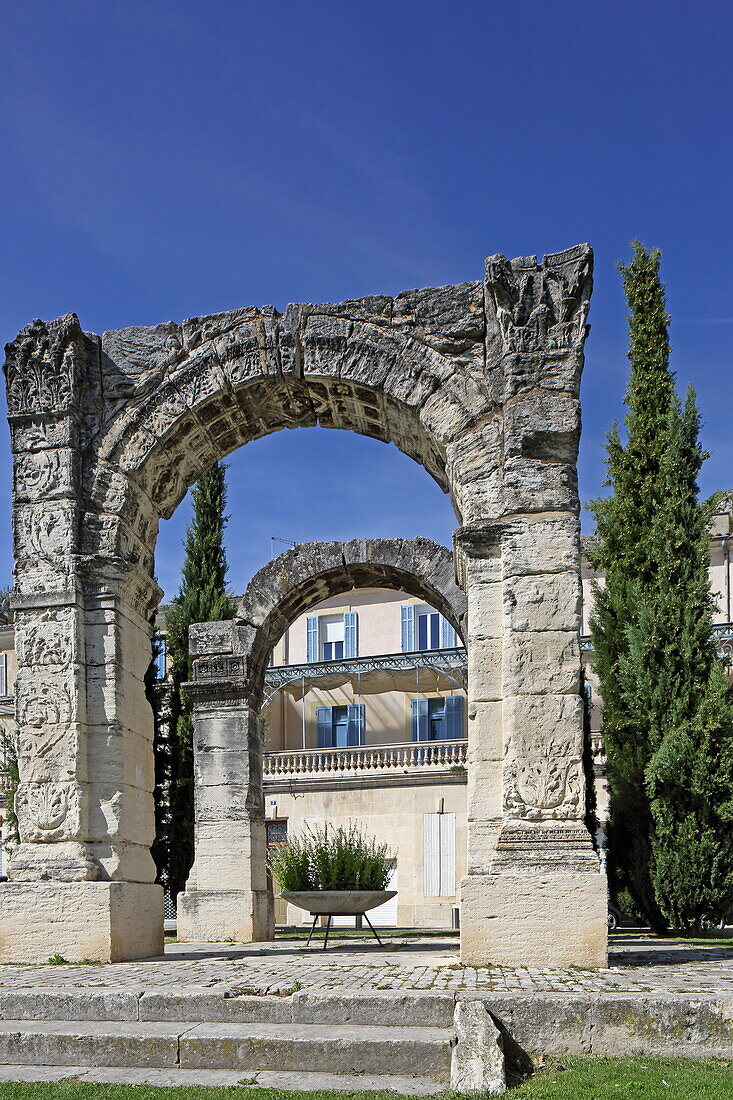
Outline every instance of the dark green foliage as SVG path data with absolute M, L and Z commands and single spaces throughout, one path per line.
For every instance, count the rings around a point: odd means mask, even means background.
M 598 828 L 596 785 L 591 725 L 591 700 L 583 669 L 581 671 L 581 679 L 580 690 L 583 701 L 583 729 L 582 764 L 585 783 L 585 813 L 584 818 L 585 824 L 595 844 Z
M 626 416 L 627 442 L 623 445 L 615 425 L 607 441 L 608 484 L 614 493 L 593 503 L 599 541 L 591 557 L 592 565 L 605 572 L 605 587 L 594 587 L 594 614 L 591 624 L 595 665 L 604 706 L 603 727 L 611 808 L 608 836 L 609 850 L 609 880 L 612 893 L 622 903 L 622 894 L 628 890 L 635 905 L 658 931 L 665 925 L 655 901 L 650 874 L 652 821 L 645 786 L 645 771 L 650 755 L 649 732 L 636 681 L 637 666 L 630 659 L 630 633 L 636 625 L 642 645 L 649 639 L 640 620 L 639 597 L 653 581 L 649 549 L 650 531 L 661 503 L 660 468 L 665 449 L 668 415 L 674 394 L 674 379 L 668 367 L 669 349 L 664 291 L 659 278 L 660 254 L 634 242 L 632 262 L 621 268 L 629 310 L 631 374 L 625 400 L 629 410 Z
M 372 837 L 367 836 L 353 822 L 348 828 L 325 825 L 308 827 L 301 836 L 293 837 L 274 851 L 269 860 L 269 866 L 282 891 L 335 890 L 385 890 L 389 881 L 392 858 L 386 844 L 380 844 Z
M 4 729 L 0 735 L 0 751 L 4 763 L 3 790 L 5 798 L 5 807 L 4 814 L 6 826 L 3 847 L 11 854 L 20 843 L 19 825 L 15 807 L 15 799 L 20 780 L 17 750 L 17 732 L 15 738 Z
M 0 588 L 0 616 L 9 624 L 14 624 L 14 611 L 11 605 L 13 591 L 12 587 L 9 586 Z
M 725 827 L 731 795 L 731 714 L 724 672 L 717 659 L 712 638 L 712 604 L 709 589 L 709 507 L 698 500 L 697 475 L 706 456 L 698 444 L 699 418 L 691 391 L 681 409 L 668 363 L 669 351 L 664 290 L 659 278 L 659 252 L 647 252 L 637 241 L 631 263 L 621 269 L 629 305 L 631 374 L 627 394 L 626 445 L 614 427 L 608 439 L 608 481 L 614 495 L 594 503 L 599 543 L 591 558 L 595 567 L 605 570 L 605 588 L 596 587 L 592 633 L 604 712 L 603 730 L 607 754 L 611 815 L 609 830 L 609 881 L 621 908 L 638 910 L 660 932 L 669 924 L 689 929 L 704 908 L 717 908 L 733 890 L 733 832 Z
M 226 589 L 226 562 L 223 540 L 226 519 L 224 512 L 226 501 L 225 467 L 217 462 L 200 480 L 193 491 L 193 516 L 186 535 L 184 563 L 180 590 L 166 617 L 170 683 L 170 714 L 167 722 L 169 743 L 164 766 L 168 771 L 169 797 L 163 836 L 159 838 L 159 868 L 166 863 L 167 883 L 174 897 L 183 889 L 193 861 L 194 847 L 193 756 L 191 706 L 180 685 L 193 678 L 188 646 L 191 623 L 223 620 L 233 617 L 236 608 Z
M 712 635 L 712 604 L 708 577 L 710 508 L 698 501 L 697 475 L 706 456 L 698 446 L 699 418 L 691 390 L 682 410 L 675 399 L 670 413 L 662 475 L 667 492 L 666 504 L 653 523 L 651 549 L 659 580 L 644 612 L 657 641 L 648 669 L 653 751 L 646 772 L 646 786 L 655 827 L 652 837 L 652 874 L 657 902 L 672 926 L 686 930 L 695 926 L 702 910 L 721 910 L 733 895 L 733 711 L 724 668 L 718 660 Z

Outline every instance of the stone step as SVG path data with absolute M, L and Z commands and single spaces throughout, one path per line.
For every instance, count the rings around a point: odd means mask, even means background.
M 123 1084 L 163 1086 L 212 1087 L 246 1085 L 253 1087 L 290 1091 L 387 1092 L 412 1096 L 432 1096 L 446 1091 L 446 1082 L 422 1077 L 365 1074 L 349 1075 L 315 1072 L 265 1070 L 259 1071 L 192 1069 L 177 1067 L 162 1069 L 145 1069 L 136 1067 L 32 1065 L 0 1065 L 0 1083 L 20 1081 L 25 1083 L 56 1082 L 71 1080 L 87 1083 Z
M 453 1031 L 434 1027 L 382 1027 L 347 1024 L 240 1023 L 8 1020 L 0 1022 L 0 1064 L 21 1065 L 135 1067 L 145 1069 L 178 1069 L 235 1070 L 247 1075 L 267 1070 L 341 1074 L 383 1074 L 385 1070 L 399 1076 L 418 1076 L 444 1082 L 449 1081 Z
M 159 1022 L 177 1021 L 223 1023 L 231 1022 L 356 1024 L 386 1027 L 407 1025 L 452 1028 L 455 1001 L 454 994 L 440 991 L 409 991 L 329 990 L 297 991 L 289 995 L 256 995 L 234 988 L 216 990 L 203 986 L 189 986 L 185 990 L 118 988 L 57 988 L 32 987 L 0 991 L 0 1019 L 36 1020 Z

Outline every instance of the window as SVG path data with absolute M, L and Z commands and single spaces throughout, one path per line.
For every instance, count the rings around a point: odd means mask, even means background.
M 413 741 L 437 741 L 463 738 L 463 696 L 457 695 L 444 698 L 416 699 L 411 702 L 411 735 Z
M 402 652 L 428 651 L 438 649 L 453 648 L 457 645 L 455 632 L 449 622 L 434 609 L 425 605 L 416 605 L 408 604 L 401 607 L 401 630 Z
M 344 656 L 344 617 L 340 616 L 321 617 L 319 621 L 321 648 L 321 660 L 326 661 L 341 660 Z
M 364 745 L 365 721 L 365 704 L 351 704 L 346 706 L 330 707 L 320 707 L 316 709 L 316 739 L 318 748 L 336 748 Z
M 440 615 L 436 612 L 426 609 L 419 610 L 416 616 L 417 626 L 417 649 L 421 651 L 440 648 Z
M 328 662 L 358 657 L 358 617 L 356 612 L 351 611 L 340 615 L 307 616 L 307 663 L 314 663 L 321 661 Z
M 153 636 L 153 659 L 155 666 L 155 671 L 156 679 L 161 680 L 166 679 L 166 669 L 167 651 L 166 636 L 158 634 Z
M 433 813 L 424 815 L 424 897 L 454 897 L 456 892 L 455 827 L 456 814 L 452 813 Z
M 8 694 L 7 669 L 7 653 L 0 653 L 0 697 L 6 697 Z
M 266 821 L 266 838 L 267 846 L 270 847 L 287 842 L 287 820 L 278 820 L 276 821 Z

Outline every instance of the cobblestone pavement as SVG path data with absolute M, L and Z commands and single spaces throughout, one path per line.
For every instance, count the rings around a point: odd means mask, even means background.
M 358 990 L 485 990 L 499 993 L 524 992 L 579 994 L 596 992 L 733 996 L 733 948 L 716 947 L 714 942 L 701 946 L 637 935 L 623 935 L 612 938 L 609 968 L 600 970 L 473 967 L 460 965 L 457 938 L 448 936 L 408 940 L 395 937 L 381 948 L 366 941 L 333 940 L 325 952 L 318 946 L 306 948 L 303 940 L 281 938 L 273 945 L 199 944 L 168 944 L 163 958 L 114 964 L 0 965 L 0 991 L 34 988 L 57 989 L 104 989 L 187 991 L 192 988 L 264 995 L 291 992 L 295 989 L 348 992 Z

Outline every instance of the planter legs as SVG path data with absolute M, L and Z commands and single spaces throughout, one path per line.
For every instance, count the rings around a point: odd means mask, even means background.
M 333 915 L 328 913 L 328 917 L 322 949 L 325 950 L 327 946 L 330 929 Z M 306 946 L 309 947 L 312 939 L 313 934 L 316 928 L 318 917 L 325 914 L 314 914 L 313 921 Z M 363 914 L 372 933 L 380 945 L 383 946 L 382 942 L 371 923 L 366 913 Z
M 315 931 L 316 923 L 318 919 L 317 913 L 313 918 L 313 923 L 310 932 L 306 947 L 309 947 L 314 931 Z
M 366 913 L 363 914 L 363 915 L 367 922 L 370 928 L 378 943 L 382 946 L 382 942 L 371 923 Z

